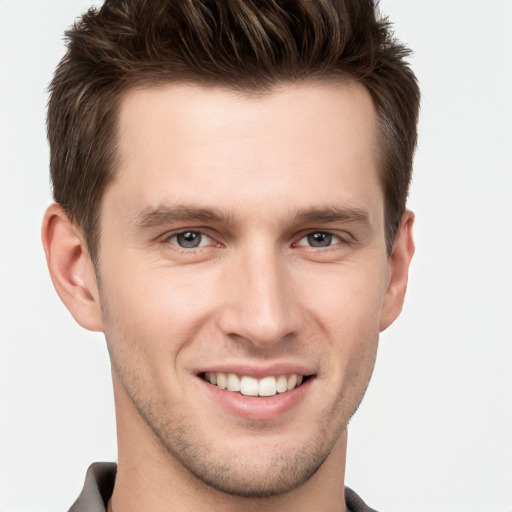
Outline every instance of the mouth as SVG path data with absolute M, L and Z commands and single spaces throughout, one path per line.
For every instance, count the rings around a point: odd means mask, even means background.
M 283 394 L 293 390 L 304 384 L 311 376 L 296 374 L 288 374 L 275 376 L 271 375 L 259 379 L 248 375 L 238 375 L 233 373 L 217 372 L 206 372 L 199 375 L 202 379 L 212 385 L 224 390 L 246 396 L 257 397 L 270 397 L 279 394 Z

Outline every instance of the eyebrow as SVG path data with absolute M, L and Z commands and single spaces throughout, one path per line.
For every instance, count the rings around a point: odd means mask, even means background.
M 178 222 L 197 222 L 214 223 L 234 226 L 235 220 L 231 214 L 227 214 L 219 209 L 210 207 L 200 207 L 192 205 L 183 205 L 163 204 L 145 208 L 134 217 L 133 225 L 140 228 L 150 228 Z M 352 207 L 320 206 L 301 209 L 296 213 L 293 219 L 293 224 L 344 222 L 370 224 L 368 212 L 362 208 Z
M 133 223 L 136 227 L 145 228 L 149 228 L 177 222 L 187 221 L 225 224 L 230 225 L 234 225 L 234 220 L 231 215 L 228 215 L 220 210 L 215 208 L 203 207 L 198 207 L 191 205 L 167 205 L 149 206 L 136 215 Z
M 370 224 L 370 219 L 367 211 L 358 207 L 345 207 L 328 206 L 324 207 L 313 207 L 299 210 L 294 218 L 294 223 L 298 224 L 303 223 L 319 223 L 342 222 Z

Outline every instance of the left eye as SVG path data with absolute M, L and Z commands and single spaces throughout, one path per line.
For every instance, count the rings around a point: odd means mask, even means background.
M 339 237 L 331 233 L 327 232 L 317 231 L 319 232 L 313 232 L 308 234 L 302 238 L 294 245 L 299 246 L 308 246 L 317 248 L 328 247 L 341 241 Z
M 169 241 L 174 244 L 182 248 L 187 249 L 191 249 L 201 247 L 209 244 L 213 241 L 209 237 L 202 233 L 198 231 L 182 231 L 184 232 L 177 233 L 170 237 Z

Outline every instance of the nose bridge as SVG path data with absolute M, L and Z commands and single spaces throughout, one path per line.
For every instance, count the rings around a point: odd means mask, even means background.
M 240 252 L 236 259 L 236 263 L 231 267 L 231 285 L 229 302 L 224 313 L 224 323 L 223 327 L 227 334 L 249 340 L 255 345 L 261 347 L 270 346 L 295 332 L 297 328 L 296 315 L 290 279 L 283 256 L 272 244 L 258 244 L 257 246 Z

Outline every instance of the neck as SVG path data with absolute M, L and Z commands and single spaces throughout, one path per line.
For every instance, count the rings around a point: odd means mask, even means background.
M 149 509 L 153 512 L 185 512 L 201 510 L 203 512 L 237 512 L 241 510 L 251 512 L 287 512 L 291 510 L 298 512 L 314 510 L 318 512 L 346 512 L 344 489 L 344 481 L 346 450 L 346 430 L 340 437 L 327 458 L 317 471 L 305 482 L 296 488 L 286 493 L 274 496 L 259 498 L 250 498 L 231 495 L 216 489 L 198 479 L 178 462 L 162 445 L 158 439 L 134 409 L 128 397 L 120 390 L 115 390 L 118 439 L 118 468 L 114 490 L 108 505 L 108 512 L 132 512 Z

